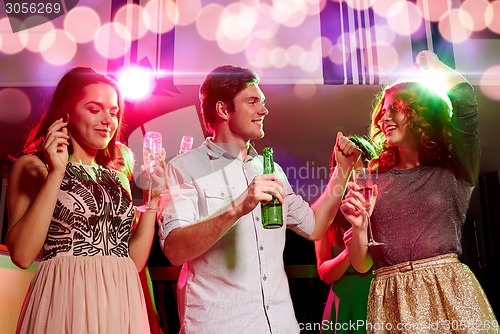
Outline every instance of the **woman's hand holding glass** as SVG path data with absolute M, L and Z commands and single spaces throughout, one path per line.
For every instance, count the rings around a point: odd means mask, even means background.
M 348 185 L 349 191 L 342 203 L 341 210 L 344 215 L 353 226 L 354 228 L 359 229 L 368 230 L 367 236 L 368 236 L 367 244 L 370 246 L 378 245 L 382 245 L 384 244 L 374 240 L 371 227 L 370 217 L 374 207 L 378 193 L 378 189 L 376 185 L 372 183 L 371 177 L 366 176 L 367 170 L 358 170 L 353 172 L 354 180 L 356 182 L 349 182 Z
M 159 206 L 151 201 L 158 200 L 165 186 L 165 159 L 166 153 L 162 145 L 162 141 L 161 134 L 154 132 L 147 132 L 144 139 L 143 154 L 144 163 L 141 167 L 140 180 L 140 185 L 142 189 L 147 190 L 147 199 L 145 204 L 138 207 L 139 211 L 144 212 L 148 210 L 152 210 L 156 211 Z

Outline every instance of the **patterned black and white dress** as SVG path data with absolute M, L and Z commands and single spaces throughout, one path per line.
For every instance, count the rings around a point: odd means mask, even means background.
M 133 204 L 129 194 L 120 184 L 115 173 L 105 168 L 88 166 L 69 162 L 66 171 L 43 249 L 43 258 L 31 283 L 21 311 L 17 333 L 121 333 L 149 333 L 146 306 L 136 266 L 129 256 L 129 241 L 134 215 Z

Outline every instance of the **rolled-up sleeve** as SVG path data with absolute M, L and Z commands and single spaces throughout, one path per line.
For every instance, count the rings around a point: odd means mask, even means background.
M 176 165 L 174 160 L 167 164 L 166 173 L 166 190 L 162 195 L 162 211 L 159 218 L 159 236 L 161 248 L 164 248 L 165 240 L 171 231 L 179 227 L 183 227 L 191 225 L 200 220 L 200 216 L 198 206 L 198 195 L 190 177 L 185 173 L 181 167 Z
M 308 203 L 299 195 L 295 193 L 282 169 L 279 165 L 275 164 L 276 172 L 284 184 L 284 190 L 286 195 L 285 202 L 285 214 L 287 227 L 296 233 L 306 238 L 313 233 L 315 222 L 314 212 Z

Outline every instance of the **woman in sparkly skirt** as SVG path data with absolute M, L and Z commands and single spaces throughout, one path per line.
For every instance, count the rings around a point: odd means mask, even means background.
M 499 328 L 491 307 L 482 289 L 471 271 L 457 259 L 461 251 L 461 232 L 471 195 L 479 174 L 480 154 L 478 109 L 474 90 L 462 75 L 443 64 L 433 52 L 423 51 L 417 55 L 416 66 L 425 71 L 433 71 L 435 81 L 442 75 L 447 88 L 449 101 L 419 82 L 399 82 L 383 90 L 372 113 L 371 135 L 374 142 L 379 148 L 379 156 L 369 164 L 376 176 L 376 185 L 370 207 L 366 208 L 358 185 L 349 183 L 350 190 L 340 208 L 353 227 L 349 253 L 352 266 L 359 272 L 365 272 L 374 265 L 376 276 L 370 287 L 366 328 L 369 333 L 498 333 Z M 370 220 L 373 237 L 368 238 Z M 383 244 L 367 246 L 373 240 Z M 365 212 L 365 207 L 371 216 L 369 220 Z

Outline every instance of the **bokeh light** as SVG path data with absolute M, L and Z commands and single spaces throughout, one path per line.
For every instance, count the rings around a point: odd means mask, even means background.
M 41 41 L 45 34 L 52 32 L 56 29 L 55 28 L 52 22 L 50 21 L 43 24 L 34 26 L 25 32 L 28 34 L 28 40 L 26 45 L 26 49 L 32 52 L 36 53 L 42 51 L 42 45 Z M 29 22 L 32 18 L 29 18 L 25 21 Z M 34 21 L 41 20 L 39 18 Z
M 340 44 L 336 43 L 338 44 L 332 46 L 330 49 L 328 57 L 330 61 L 331 61 L 335 64 L 339 65 L 344 64 L 345 60 L 346 59 L 350 59 L 349 55 L 346 56 Z
M 227 38 L 235 41 L 240 40 L 244 40 L 250 36 L 258 20 L 256 11 L 248 7 L 235 3 L 233 3 L 224 9 L 221 15 L 219 26 L 217 33 L 219 37 Z
M 288 54 L 286 50 L 284 48 L 280 47 L 276 47 L 269 51 L 269 62 L 273 67 L 278 68 L 283 68 L 287 66 L 289 61 Z
M 66 14 L 64 17 L 64 30 L 68 32 L 74 38 L 77 43 L 82 44 L 87 43 L 92 41 L 98 30 L 101 25 L 101 21 L 98 15 L 95 10 L 89 7 L 83 6 L 77 6 Z M 83 21 L 86 24 L 82 24 Z
M 451 0 L 417 0 L 416 3 L 417 6 L 420 10 L 424 18 L 425 19 L 434 22 L 440 21 L 442 17 L 446 15 L 452 7 Z
M 471 19 L 471 26 L 467 26 L 467 29 L 474 31 L 481 31 L 487 27 L 487 20 L 486 13 L 490 3 L 486 0 L 465 0 L 460 7 L 463 13 L 468 13 Z M 467 20 L 464 20 L 464 24 L 468 24 Z
M 154 33 L 166 33 L 170 31 L 174 28 L 176 22 L 175 21 L 178 16 L 176 3 L 171 0 L 150 0 L 144 7 L 145 12 L 146 12 L 150 19 L 149 21 L 145 21 L 145 24 L 150 31 Z
M 305 79 L 300 79 L 294 86 L 294 92 L 296 96 L 304 100 L 309 100 L 313 99 L 316 95 L 317 91 L 317 88 L 315 84 L 311 80 Z
M 60 29 L 57 29 L 50 32 L 45 33 L 40 42 L 41 46 L 41 55 L 46 62 L 53 65 L 57 66 L 61 66 L 70 63 L 74 57 L 77 51 L 77 44 L 73 37 L 65 31 Z
M 287 51 L 289 64 L 296 67 L 300 66 L 301 60 L 302 62 L 303 55 L 305 51 L 301 46 L 297 45 L 293 45 L 286 49 L 288 50 Z
M 281 26 L 271 17 L 272 13 L 272 7 L 266 4 L 262 4 L 257 7 L 258 19 L 253 30 L 252 34 L 254 37 L 258 37 L 264 39 L 270 39 L 274 37 L 278 31 Z
M 119 9 L 115 15 L 113 21 L 122 25 L 126 27 L 131 27 L 130 31 L 132 40 L 137 40 L 141 38 L 147 34 L 149 30 L 148 28 L 151 24 L 151 20 L 148 12 L 145 11 L 143 7 L 136 4 L 127 4 Z
M 384 43 L 379 43 L 375 46 L 376 50 L 376 54 L 378 54 L 377 62 L 374 66 L 374 72 L 379 74 L 380 78 L 387 77 L 392 77 L 399 63 L 399 57 L 398 52 L 393 45 L 388 44 Z
M 196 23 L 196 28 L 199 35 L 203 38 L 209 41 L 215 41 L 217 37 L 217 27 L 224 8 L 222 5 L 216 4 L 210 4 L 202 8 L 202 9 L 198 16 Z
M 271 16 L 273 20 L 287 27 L 296 27 L 303 23 L 307 15 L 307 7 L 305 3 L 301 0 L 274 0 L 271 11 Z
M 176 23 L 177 26 L 186 26 L 191 24 L 196 21 L 197 17 L 200 12 L 202 5 L 201 0 L 190 0 L 188 1 L 177 1 L 176 3 L 179 16 Z
M 485 14 L 486 16 L 487 24 L 489 29 L 493 32 L 500 34 L 500 1 L 498 0 L 497 0 L 490 3 L 487 10 Z
M 472 33 L 472 29 L 467 28 L 473 26 L 472 19 L 468 13 L 459 9 L 451 9 L 447 16 L 443 17 L 441 21 L 438 22 L 439 31 L 443 37 L 443 38 L 452 43 L 461 43 L 467 41 L 470 37 Z
M 13 124 L 20 123 L 27 119 L 31 112 L 31 103 L 29 98 L 26 93 L 19 89 L 13 88 L 6 88 L 0 90 L 0 123 Z
M 482 75 L 480 79 L 480 88 L 484 95 L 493 100 L 500 101 L 500 65 L 495 65 L 485 70 Z
M 303 71 L 308 72 L 313 72 L 322 66 L 321 59 L 315 52 L 311 51 L 305 51 L 301 56 L 300 63 L 300 67 Z
M 378 0 L 374 2 L 372 7 L 375 13 L 382 17 L 386 17 L 389 12 L 390 8 L 394 5 L 395 6 L 400 6 L 402 2 L 403 4 L 406 0 Z
M 28 40 L 28 35 L 26 30 L 15 33 L 10 33 L 11 29 L 9 18 L 5 17 L 5 18 L 0 19 L 0 32 L 8 32 L 6 33 L 2 33 L 2 47 L 0 51 L 5 54 L 12 55 L 16 54 L 20 52 L 24 49 L 27 44 Z M 15 25 L 20 23 L 14 23 Z M 12 20 L 15 21 L 14 17 Z
M 399 1 L 390 7 L 387 15 L 387 19 L 389 27 L 397 34 L 407 36 L 411 35 L 418 31 L 422 24 L 422 15 L 420 11 L 416 5 L 410 2 L 405 2 Z
M 95 47 L 97 51 L 101 56 L 114 59 L 122 56 L 127 53 L 130 48 L 131 44 L 131 37 L 130 33 L 126 27 L 118 23 L 110 22 L 112 23 L 107 23 L 100 27 L 95 37 L 94 42 Z

